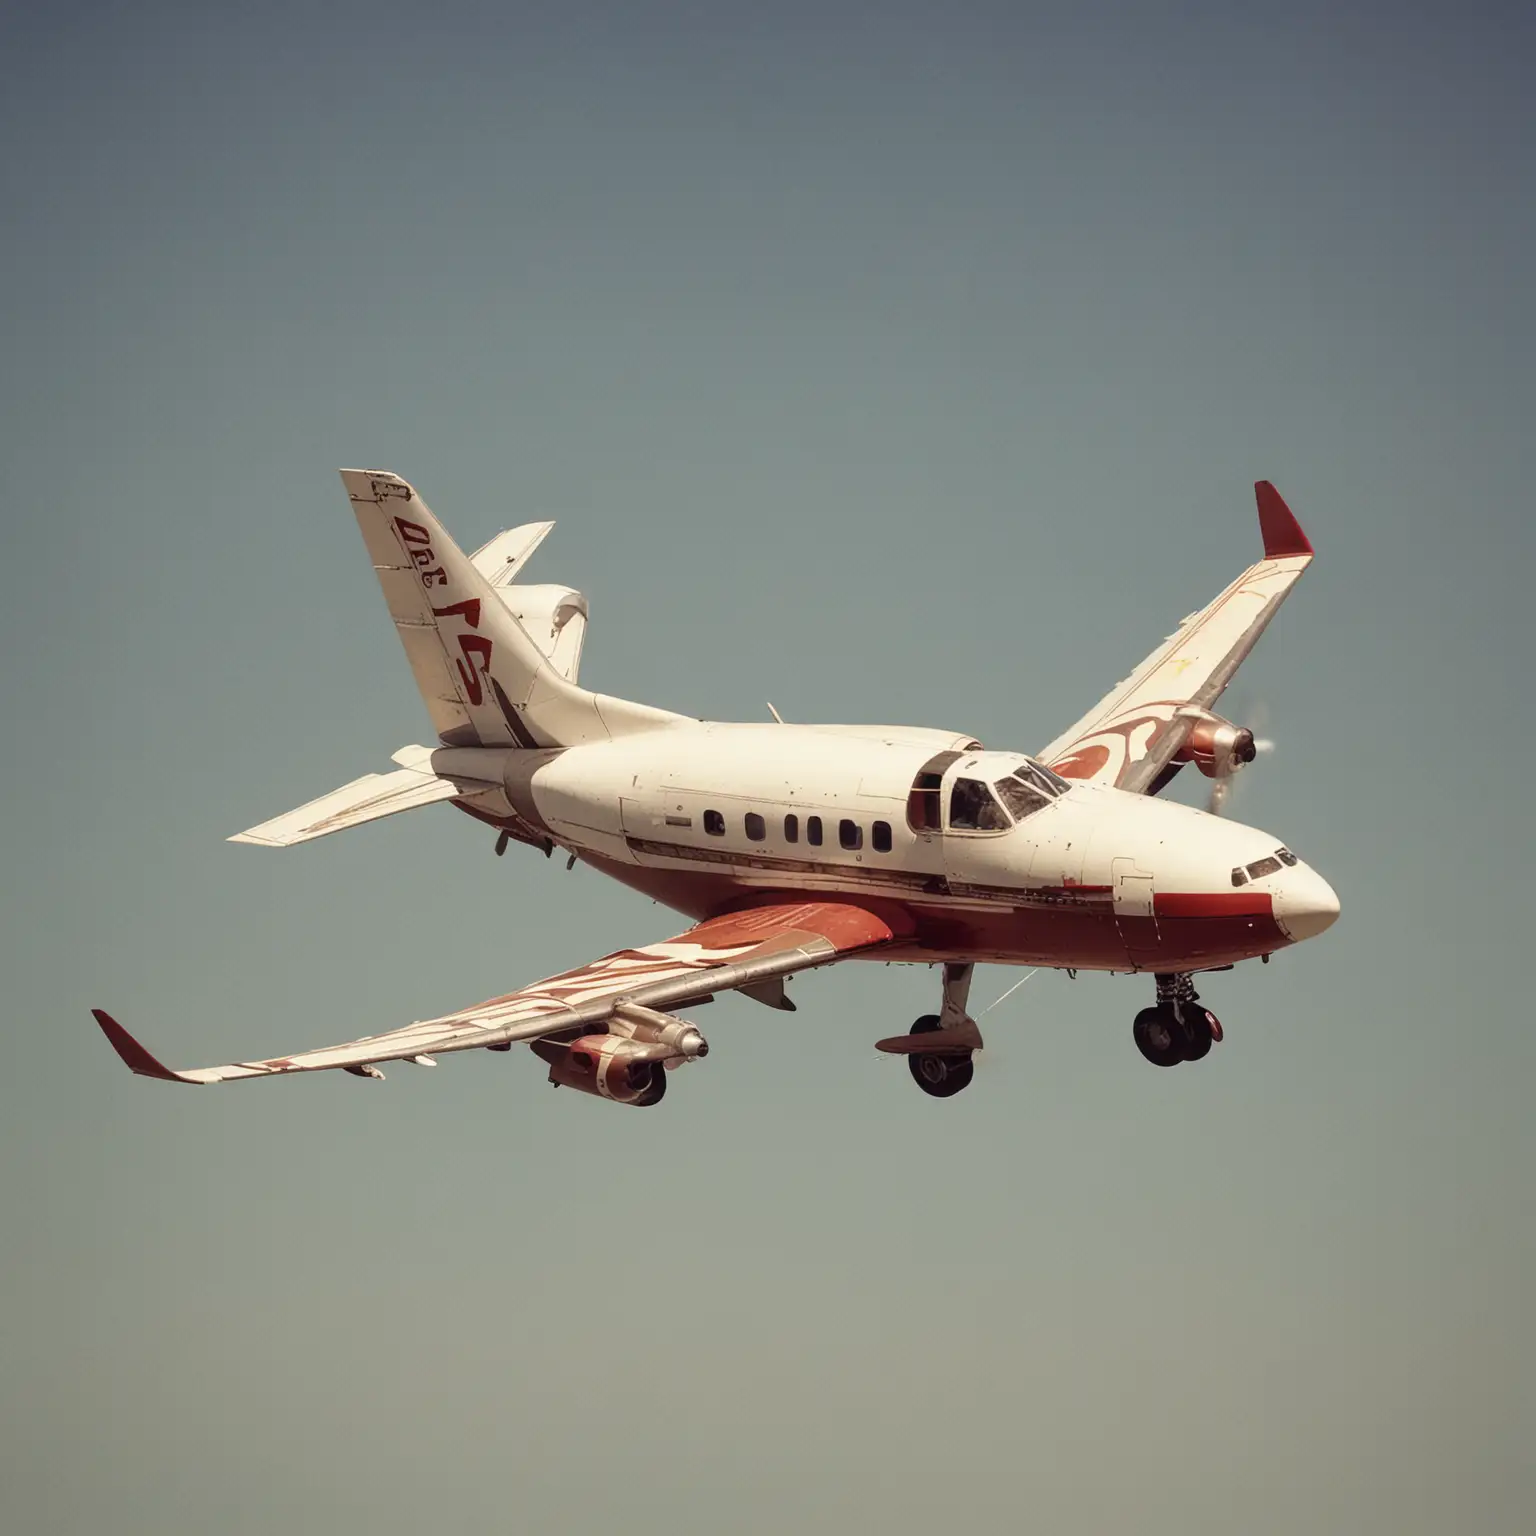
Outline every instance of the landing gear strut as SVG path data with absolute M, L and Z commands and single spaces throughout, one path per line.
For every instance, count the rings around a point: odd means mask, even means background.
M 971 964 L 946 963 L 944 967 L 943 999 L 940 1014 L 921 1016 L 913 1025 L 910 1033 L 877 1042 L 877 1049 L 907 1056 L 911 1075 L 920 1089 L 932 1097 L 950 1097 L 968 1087 L 973 1077 L 973 1053 L 983 1045 L 978 1028 L 965 1012 L 973 968 Z
M 1143 1056 L 1155 1065 L 1167 1067 L 1201 1059 L 1209 1053 L 1212 1043 L 1223 1038 L 1222 1027 L 1214 1014 L 1200 1003 L 1190 976 L 1184 972 L 1156 975 L 1157 999 L 1155 1006 L 1138 1012 L 1133 1025 L 1133 1036 Z

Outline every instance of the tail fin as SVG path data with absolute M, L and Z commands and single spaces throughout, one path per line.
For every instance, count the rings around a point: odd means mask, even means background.
M 455 544 L 410 484 L 392 473 L 369 470 L 340 471 L 392 617 L 440 740 L 451 746 L 513 746 L 531 748 L 578 745 L 677 723 L 682 717 L 647 706 L 595 695 L 566 680 L 527 634 L 481 572 Z

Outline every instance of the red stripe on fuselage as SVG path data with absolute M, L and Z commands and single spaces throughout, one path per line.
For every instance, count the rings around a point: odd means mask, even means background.
M 632 865 L 584 852 L 583 861 L 665 905 L 699 919 L 756 906 L 792 902 L 850 904 L 880 916 L 896 936 L 894 943 L 871 951 L 876 958 L 921 961 L 960 959 L 1104 970 L 1180 970 L 1232 963 L 1283 947 L 1290 942 L 1273 921 L 1266 896 L 1262 910 L 1215 909 L 1210 917 L 1117 917 L 1108 902 L 1032 909 L 826 890 L 774 890 L 736 880 L 725 869 L 688 871 Z
M 1251 915 L 1272 915 L 1272 900 L 1269 892 L 1249 889 L 1240 889 L 1227 892 L 1205 893 L 1175 893 L 1155 892 L 1154 897 L 1154 914 L 1159 917 L 1229 917 Z

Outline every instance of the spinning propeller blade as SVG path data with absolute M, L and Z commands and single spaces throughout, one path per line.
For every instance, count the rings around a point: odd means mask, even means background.
M 1234 711 L 1235 718 L 1254 733 L 1254 746 L 1259 757 L 1270 755 L 1275 749 L 1274 739 L 1258 734 L 1268 722 L 1268 709 L 1261 701 L 1242 711 Z M 1232 794 L 1234 774 L 1229 774 L 1212 781 L 1206 809 L 1209 814 L 1222 816 Z

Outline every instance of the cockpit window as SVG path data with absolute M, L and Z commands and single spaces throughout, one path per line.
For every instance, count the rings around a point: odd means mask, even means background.
M 1293 867 L 1299 863 L 1298 857 L 1287 848 L 1281 847 L 1275 850 L 1275 855 L 1286 867 Z
M 1234 887 L 1240 887 L 1248 882 L 1249 877 L 1246 871 L 1242 866 L 1237 866 L 1231 872 L 1231 882 Z
M 1266 857 L 1247 865 L 1249 877 L 1256 880 L 1277 872 L 1282 868 L 1280 860 L 1275 857 Z
M 1050 804 L 1050 799 L 1032 782 L 1022 782 L 1014 775 L 998 781 L 995 786 L 996 792 L 1016 820 L 1020 820 Z
M 1067 791 L 1071 786 L 1070 782 L 1038 762 L 1031 760 L 1015 770 L 1015 776 L 1026 783 L 1033 785 L 1050 798 L 1054 798 Z
M 953 830 L 1001 831 L 1010 828 L 1011 822 L 984 781 L 967 778 L 957 779 L 951 792 L 950 811 L 950 825 Z
M 938 831 L 941 825 L 941 788 L 944 772 L 963 755 L 955 750 L 938 754 L 923 765 L 916 777 L 909 793 L 907 814 L 909 826 L 915 831 Z

